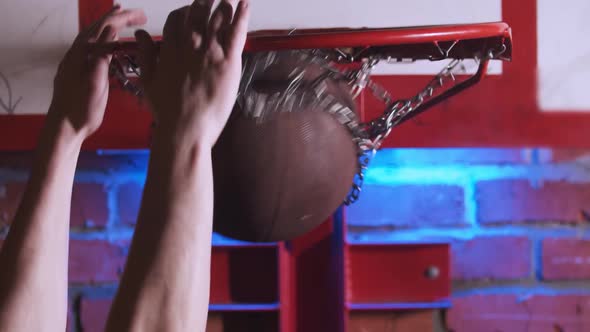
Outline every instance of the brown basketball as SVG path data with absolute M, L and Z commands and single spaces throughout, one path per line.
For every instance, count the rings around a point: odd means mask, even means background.
M 357 150 L 350 131 L 325 109 L 317 106 L 288 112 L 271 112 L 262 120 L 244 114 L 243 110 L 237 105 L 213 151 L 214 185 L 214 231 L 235 239 L 258 242 L 290 240 L 311 230 L 323 223 L 342 203 L 350 189 L 357 169 Z M 334 83 L 328 83 L 328 88 L 335 99 L 353 109 L 353 104 L 343 88 Z

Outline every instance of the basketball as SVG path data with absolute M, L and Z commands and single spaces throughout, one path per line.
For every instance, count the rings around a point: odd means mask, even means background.
M 295 106 L 269 110 L 263 118 L 254 116 L 244 108 L 253 107 L 237 103 L 232 115 L 213 150 L 214 196 L 214 230 L 222 235 L 243 241 L 260 242 L 289 240 L 304 234 L 323 223 L 342 203 L 350 190 L 357 168 L 357 148 L 347 127 L 317 102 L 299 108 Z M 257 93 L 271 95 L 278 91 L 284 91 L 288 74 L 294 66 L 292 57 L 269 68 L 250 83 Z M 325 88 L 333 102 L 354 110 L 354 104 L 346 92 L 346 88 L 328 79 Z M 304 73 L 314 79 L 319 69 L 311 67 Z M 300 98 L 294 95 L 289 98 Z

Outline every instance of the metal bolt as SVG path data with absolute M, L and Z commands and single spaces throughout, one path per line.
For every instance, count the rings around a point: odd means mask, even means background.
M 425 274 L 425 276 L 429 279 L 433 280 L 438 278 L 440 275 L 440 269 L 436 266 L 430 266 L 426 269 Z

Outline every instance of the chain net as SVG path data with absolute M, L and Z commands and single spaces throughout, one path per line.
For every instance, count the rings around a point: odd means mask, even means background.
M 273 112 L 294 112 L 305 109 L 316 108 L 330 113 L 343 125 L 348 128 L 358 149 L 358 171 L 354 179 L 350 192 L 344 202 L 348 206 L 358 200 L 365 177 L 365 172 L 372 158 L 392 129 L 440 92 L 458 83 L 457 75 L 466 72 L 462 59 L 451 59 L 438 74 L 415 95 L 406 99 L 397 99 L 389 92 L 371 79 L 372 70 L 379 62 L 399 62 L 389 56 L 373 53 L 369 56 L 362 56 L 367 48 L 361 49 L 325 49 L 277 51 L 253 53 L 244 56 L 243 74 L 236 102 L 240 105 L 245 114 L 260 121 Z M 117 56 L 111 67 L 111 74 L 117 78 L 125 89 L 138 96 L 142 96 L 142 91 L 128 78 L 129 74 L 140 75 L 139 68 L 130 56 Z M 369 122 L 361 123 L 358 115 L 354 110 L 354 100 L 365 90 L 370 91 L 384 106 L 384 111 L 380 117 Z M 351 102 L 344 102 L 336 90 L 328 88 L 335 84 L 344 88 Z M 490 51 L 475 61 L 497 58 L 504 50 Z M 441 49 L 441 59 L 450 51 Z M 120 63 L 128 64 L 125 70 Z M 268 87 L 258 82 L 268 82 Z
M 452 60 L 418 94 L 408 99 L 396 99 L 386 90 L 370 79 L 373 68 L 381 61 L 392 62 L 390 58 L 371 57 L 358 63 L 349 50 L 303 50 L 277 51 L 252 54 L 245 59 L 243 76 L 237 101 L 247 115 L 261 120 L 270 112 L 291 112 L 315 106 L 332 114 L 340 123 L 348 128 L 358 149 L 358 171 L 353 182 L 351 190 L 344 203 L 348 206 L 358 200 L 364 181 L 366 169 L 374 155 L 393 128 L 437 93 L 437 91 L 456 81 L 456 74 L 465 72 L 463 61 L 458 59 Z M 385 112 L 378 118 L 368 123 L 361 123 L 357 113 L 352 110 L 353 106 L 343 104 L 327 87 L 334 84 L 334 81 L 346 87 L 350 97 L 354 100 L 365 90 L 370 91 L 384 106 Z M 254 83 L 257 77 L 273 72 L 277 68 L 288 68 L 288 73 L 282 72 L 282 79 L 287 82 L 283 88 L 274 90 L 269 94 L 256 87 Z

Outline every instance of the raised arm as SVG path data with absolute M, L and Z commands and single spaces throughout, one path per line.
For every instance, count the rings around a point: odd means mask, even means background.
M 145 17 L 141 11 L 125 11 L 115 8 L 94 25 L 79 35 L 59 66 L 54 85 L 54 95 L 38 146 L 35 163 L 31 171 L 27 186 L 0 255 L 0 332 L 57 331 L 62 332 L 66 329 L 67 306 L 67 269 L 70 205 L 74 174 L 81 146 L 85 138 L 92 134 L 101 124 L 107 101 L 109 56 L 102 54 L 88 55 L 86 44 L 89 40 L 104 43 L 114 40 L 119 30 L 125 26 L 144 23 Z
M 171 12 L 164 29 L 164 40 L 158 59 L 153 42 L 147 33 L 141 31 L 136 34 L 142 54 L 140 60 L 144 85 L 157 120 L 144 195 L 126 269 L 107 324 L 107 331 L 204 331 L 208 312 L 213 205 L 213 181 L 211 151 L 230 114 L 236 99 L 241 71 L 241 55 L 247 34 L 248 5 L 240 1 L 234 16 L 232 3 L 223 0 L 210 19 L 211 2 L 197 1 L 190 6 Z

